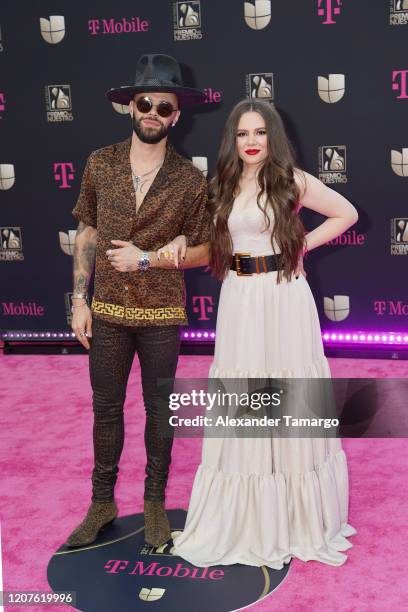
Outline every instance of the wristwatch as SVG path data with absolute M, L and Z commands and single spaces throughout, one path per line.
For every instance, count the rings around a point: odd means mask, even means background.
M 148 252 L 143 252 L 141 257 L 138 262 L 138 270 L 141 271 L 145 272 L 149 269 L 150 265 L 150 261 Z

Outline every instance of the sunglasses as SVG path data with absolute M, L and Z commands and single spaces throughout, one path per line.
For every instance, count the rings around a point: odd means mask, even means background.
M 174 108 L 170 102 L 164 100 L 160 101 L 158 105 L 154 105 L 152 101 L 149 97 L 141 97 L 136 102 L 136 106 L 139 112 L 144 113 L 144 114 L 148 113 L 155 107 L 158 115 L 164 118 L 170 116 L 174 112 L 178 110 L 177 108 Z

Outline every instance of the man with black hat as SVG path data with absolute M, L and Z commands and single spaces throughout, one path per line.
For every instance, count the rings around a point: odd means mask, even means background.
M 179 64 L 171 56 L 143 55 L 138 62 L 134 85 L 111 89 L 106 95 L 111 102 L 129 106 L 133 129 L 132 138 L 93 152 L 87 160 L 78 201 L 73 212 L 79 223 L 75 242 L 73 308 L 72 327 L 78 339 L 90 352 L 90 374 L 93 393 L 94 429 L 94 468 L 92 474 L 92 501 L 85 518 L 66 540 L 68 546 L 83 546 L 95 540 L 101 528 L 114 519 L 119 513 L 113 496 L 124 439 L 123 408 L 130 369 L 136 351 L 140 362 L 143 394 L 146 414 L 145 443 L 147 460 L 144 496 L 145 540 L 156 547 L 171 539 L 170 528 L 164 505 L 166 484 L 171 460 L 172 438 L 163 436 L 161 426 L 166 418 L 168 406 L 164 409 L 157 390 L 157 378 L 174 379 L 179 354 L 180 326 L 188 323 L 185 310 L 183 269 L 207 264 L 209 232 L 206 180 L 190 161 L 178 154 L 167 140 L 168 131 L 179 121 L 180 108 L 202 103 L 205 97 L 201 91 L 183 86 Z M 87 288 L 95 262 L 95 282 L 92 303 L 88 307 Z M 176 236 L 185 236 L 185 244 Z M 181 250 L 182 262 L 177 262 Z

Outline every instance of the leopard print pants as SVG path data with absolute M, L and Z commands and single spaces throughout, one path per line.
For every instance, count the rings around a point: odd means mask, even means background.
M 89 361 L 91 382 L 93 393 L 94 427 L 93 425 L 94 467 L 92 474 L 92 501 L 106 501 L 114 499 L 114 488 L 117 478 L 124 439 L 124 417 L 123 410 L 126 394 L 127 383 L 136 351 L 140 360 L 142 386 L 146 417 L 144 437 L 147 459 L 144 498 L 148 500 L 164 500 L 173 443 L 173 438 L 166 428 L 167 434 L 163 436 L 163 426 L 170 413 L 167 401 L 163 402 L 163 394 L 159 394 L 157 387 L 157 378 L 174 379 L 177 366 L 180 344 L 179 326 L 150 326 L 132 327 L 116 325 L 94 318 Z

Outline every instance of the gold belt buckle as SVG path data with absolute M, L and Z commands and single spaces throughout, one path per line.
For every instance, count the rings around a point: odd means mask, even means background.
M 239 276 L 250 276 L 254 273 L 250 272 L 242 272 L 241 269 L 241 265 L 240 258 L 243 257 L 247 257 L 247 258 L 251 257 L 250 253 L 235 253 L 234 256 L 236 267 L 236 274 Z

